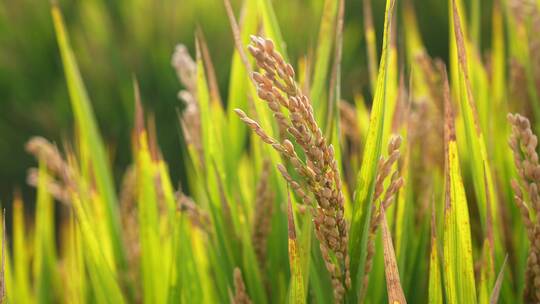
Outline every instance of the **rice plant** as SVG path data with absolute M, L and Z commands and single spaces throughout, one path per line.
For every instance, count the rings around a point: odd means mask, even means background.
M 540 301 L 540 167 L 535 133 L 540 132 L 540 41 L 535 31 L 540 23 L 540 0 L 494 0 L 489 47 L 482 46 L 479 38 L 480 8 L 473 4 L 467 17 L 464 0 L 449 0 L 449 62 L 428 55 L 411 1 L 386 0 L 382 40 L 377 44 L 370 0 L 363 1 L 367 62 L 372 100 L 359 96 L 352 101 L 341 98 L 344 17 L 349 1 L 324 0 L 317 45 L 313 55 L 291 61 L 271 0 L 243 0 L 240 19 L 226 0 L 220 8 L 227 13 L 235 47 L 231 62 L 228 96 L 221 96 L 210 50 L 201 31 L 194 33 L 196 50 L 193 55 L 181 41 L 171 53 L 171 67 L 179 78 L 179 103 L 185 108 L 177 115 L 183 141 L 182 161 L 188 176 L 184 188 L 174 185 L 160 148 L 153 116 L 145 113 L 136 74 L 133 78 L 134 125 L 130 127 L 132 160 L 120 184 L 114 181 L 107 147 L 102 138 L 58 4 L 51 4 L 51 12 L 74 120 L 74 138 L 56 144 L 40 136 L 29 139 L 25 149 L 36 158 L 36 168 L 29 168 L 27 182 L 37 190 L 35 218 L 25 219 L 25 205 L 19 196 L 13 202 L 13 214 L 3 214 L 0 296 L 5 303 L 514 303 L 536 303 Z M 13 218 L 11 230 L 6 228 L 5 216 Z

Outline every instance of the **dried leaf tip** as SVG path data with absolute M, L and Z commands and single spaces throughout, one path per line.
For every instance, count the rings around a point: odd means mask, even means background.
M 134 95 L 135 111 L 135 133 L 137 137 L 136 139 L 136 143 L 138 144 L 140 139 L 139 137 L 140 137 L 144 130 L 144 115 L 142 103 L 141 99 L 140 88 L 137 80 L 134 77 L 133 82 Z
M 507 253 L 504 260 L 499 273 L 496 280 L 495 285 L 493 289 L 491 294 L 489 303 L 492 304 L 497 304 L 499 301 L 500 290 L 501 290 L 503 280 L 504 276 L 504 272 L 507 262 L 508 258 L 508 254 Z
M 455 38 L 457 43 L 458 55 L 460 63 L 463 67 L 467 67 L 467 60 L 465 47 L 464 43 L 465 43 L 463 36 L 463 32 L 461 26 L 460 13 L 456 4 L 456 0 L 452 0 L 452 10 L 453 14 L 454 30 Z M 464 69 L 464 73 L 466 73 L 466 69 Z
M 451 102 L 450 90 L 447 73 L 446 66 L 440 62 L 439 66 L 438 66 L 442 76 L 443 86 L 444 111 L 445 125 L 444 133 L 445 139 L 445 145 L 447 145 L 449 141 L 455 141 L 456 138 L 454 120 L 454 115 Z
M 394 246 L 393 248 L 392 240 L 386 219 L 384 206 L 381 206 L 382 225 L 383 239 L 384 262 L 385 266 L 385 274 L 387 285 L 387 290 L 389 303 L 400 304 L 406 304 L 406 299 L 404 295 L 400 280 L 398 267 L 395 255 Z

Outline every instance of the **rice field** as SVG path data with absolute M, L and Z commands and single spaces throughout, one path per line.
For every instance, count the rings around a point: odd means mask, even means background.
M 353 13 L 363 24 L 370 94 L 357 94 L 350 100 L 344 97 L 343 61 L 344 19 L 351 1 L 324 0 L 315 50 L 292 62 L 272 0 L 244 0 L 238 12 L 225 0 L 216 9 L 225 10 L 234 45 L 226 97 L 221 94 L 210 47 L 200 29 L 194 32 L 195 51 L 191 53 L 184 40 L 171 50 L 170 68 L 178 77 L 178 127 L 183 141 L 178 156 L 186 173 L 183 187 L 175 184 L 159 144 L 156 117 L 145 110 L 137 74 L 132 77 L 133 126 L 125 126 L 131 134 L 131 164 L 125 168 L 121 182 L 115 182 L 110 147 L 105 143 L 70 40 L 75 36 L 65 24 L 60 5 L 49 5 L 64 74 L 73 121 L 74 137 L 59 144 L 38 135 L 29 139 L 24 149 L 35 158 L 35 167 L 28 169 L 27 183 L 36 189 L 35 213 L 28 218 L 22 197 L 14 198 L 12 212 L 3 214 L 0 295 L 2 303 L 379 303 L 540 303 L 540 164 L 537 150 L 540 127 L 540 17 L 540 0 L 494 0 L 489 14 L 482 12 L 483 5 L 460 0 L 448 0 L 448 60 L 430 57 L 411 0 L 386 0 L 384 16 L 373 16 L 371 0 L 362 0 L 363 11 Z M 482 13 L 490 16 L 490 39 L 480 40 Z M 375 33 L 376 25 L 384 29 L 382 40 Z M 12 227 L 6 227 L 6 217 L 11 218 Z

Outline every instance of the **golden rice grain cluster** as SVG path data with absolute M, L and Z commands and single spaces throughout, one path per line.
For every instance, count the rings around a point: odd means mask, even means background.
M 302 178 L 301 182 L 294 179 L 282 164 L 278 167 L 283 176 L 305 204 L 310 205 L 312 195 L 317 203 L 311 210 L 315 222 L 316 233 L 327 269 L 331 275 L 335 298 L 338 303 L 342 300 L 346 288 L 350 287 L 349 262 L 347 245 L 348 241 L 348 227 L 344 215 L 344 199 L 341 187 L 341 180 L 332 145 L 328 144 L 315 120 L 311 104 L 307 96 L 303 94 L 294 80 L 295 74 L 294 70 L 275 49 L 272 41 L 261 37 L 252 36 L 248 49 L 254 58 L 260 72 L 253 72 L 252 78 L 257 87 L 257 91 L 259 98 L 265 101 L 273 113 L 282 134 L 286 131 L 289 136 L 302 151 L 305 155 L 305 161 L 297 154 L 293 142 L 287 138 L 280 140 L 274 139 L 263 130 L 258 123 L 250 118 L 240 110 L 236 110 L 243 121 L 266 143 L 272 145 Z
M 512 127 L 512 133 L 509 140 L 509 144 L 514 154 L 514 162 L 520 179 L 519 183 L 516 179 L 512 180 L 512 185 L 514 192 L 516 202 L 521 213 L 531 246 L 529 250 L 525 279 L 526 281 L 523 300 L 527 303 L 540 302 L 540 223 L 537 218 L 540 214 L 540 197 L 539 193 L 540 179 L 540 168 L 538 155 L 536 151 L 538 139 L 533 133 L 528 119 L 518 114 L 508 114 L 508 120 Z M 524 194 L 525 190 L 530 201 L 526 202 Z M 535 215 L 531 219 L 531 213 Z

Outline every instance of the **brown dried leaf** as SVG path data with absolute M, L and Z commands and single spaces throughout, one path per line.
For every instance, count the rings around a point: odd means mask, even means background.
M 407 303 L 403 291 L 400 281 L 399 272 L 398 268 L 391 236 L 389 230 L 384 208 L 381 204 L 382 225 L 383 247 L 384 252 L 385 274 L 387 284 L 388 302 L 394 304 L 402 304 Z

